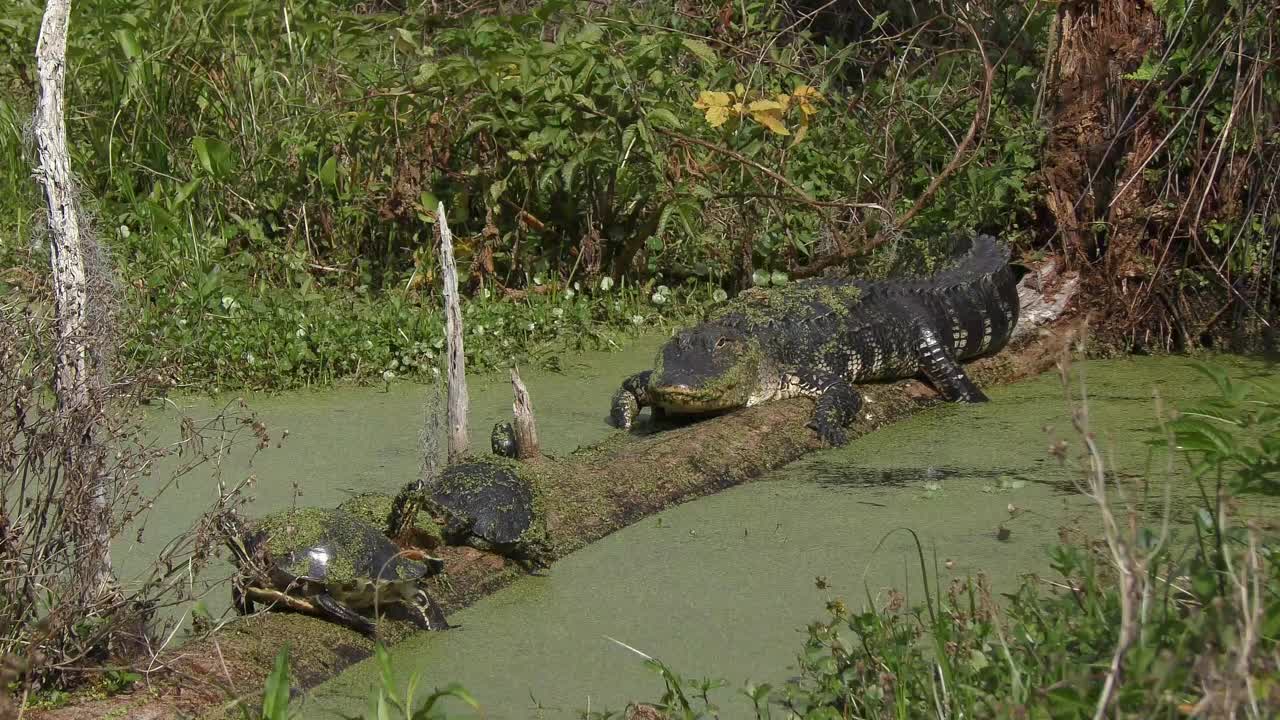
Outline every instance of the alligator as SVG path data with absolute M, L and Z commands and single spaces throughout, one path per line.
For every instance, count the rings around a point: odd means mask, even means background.
M 1019 301 L 1008 247 L 990 235 L 978 235 L 950 267 L 928 278 L 894 278 L 881 281 L 847 278 L 812 278 L 766 290 L 753 287 L 710 315 L 707 321 L 676 333 L 658 352 L 653 369 L 629 376 L 612 399 L 610 423 L 629 430 L 643 407 L 652 407 L 653 416 L 714 414 L 785 398 L 808 397 L 817 400 L 809 426 L 830 446 L 843 445 L 864 401 L 854 384 L 923 376 L 949 401 L 986 402 L 986 396 L 967 375 L 959 363 L 999 352 L 1008 342 L 1018 319 Z

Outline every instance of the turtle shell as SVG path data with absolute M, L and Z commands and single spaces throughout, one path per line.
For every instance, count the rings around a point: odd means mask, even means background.
M 252 554 L 260 558 L 271 573 L 271 582 L 275 589 L 309 595 L 333 589 L 354 602 L 360 594 L 376 593 L 379 586 L 390 584 L 414 585 L 432 570 L 428 566 L 397 556 L 399 549 L 376 527 L 344 511 L 318 508 L 302 508 L 268 515 L 257 522 L 247 543 Z
M 541 521 L 537 506 L 538 493 L 532 482 L 518 471 L 516 462 L 504 458 L 492 457 L 456 464 L 446 469 L 428 489 L 428 498 L 446 517 L 446 532 L 452 536 L 469 535 L 497 546 L 511 546 L 523 543 L 542 534 Z

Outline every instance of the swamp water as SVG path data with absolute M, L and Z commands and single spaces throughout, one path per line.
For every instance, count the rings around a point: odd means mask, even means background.
M 1074 474 L 1048 455 L 1048 426 L 1070 429 L 1058 375 L 1050 373 L 1020 384 L 989 389 L 989 405 L 943 405 L 837 449 L 814 454 L 758 481 L 674 508 L 622 530 L 556 563 L 546 576 L 525 578 L 449 618 L 460 627 L 442 634 L 420 634 L 390 649 L 393 668 L 401 689 L 415 673 L 423 690 L 459 681 L 484 707 L 480 715 L 457 703 L 447 703 L 451 716 L 499 719 L 570 718 L 585 710 L 619 709 L 629 700 L 657 699 L 663 690 L 660 678 L 610 637 L 659 659 L 680 674 L 728 681 L 717 696 L 728 717 L 750 716 L 749 704 L 736 694 L 746 681 L 779 683 L 791 675 L 807 622 L 823 617 L 825 600 L 839 596 L 858 606 L 867 589 L 882 602 L 886 588 L 905 590 L 909 603 L 922 599 L 918 555 L 906 527 L 917 531 L 943 581 L 985 571 L 998 591 L 1014 590 L 1020 572 L 1048 571 L 1046 550 L 1058 541 L 1059 528 L 1077 523 L 1089 533 L 1097 528 L 1089 504 L 1071 488 Z M 1137 358 L 1085 364 L 1093 424 L 1120 476 L 1142 476 L 1150 465 L 1165 466 L 1142 445 L 1154 420 L 1153 389 L 1183 405 L 1211 394 L 1211 384 L 1179 358 Z M 379 678 L 377 665 L 366 661 L 316 689 L 297 704 L 304 718 L 338 718 L 362 713 Z M 1262 364 L 1223 358 L 1238 378 L 1269 372 Z M 1187 516 L 1190 489 L 1183 484 L 1175 490 L 1174 516 Z M 1280 515 L 1275 502 L 1249 501 L 1249 514 Z M 825 576 L 829 589 L 817 590 L 816 577 Z
M 838 449 L 813 454 L 756 482 L 670 509 L 559 560 L 545 576 L 528 577 L 450 617 L 454 631 L 421 634 L 389 649 L 401 689 L 415 673 L 423 690 L 459 681 L 483 704 L 483 718 L 574 718 L 580 710 L 620 709 L 628 700 L 656 699 L 662 691 L 661 679 L 615 639 L 662 660 L 680 674 L 725 679 L 718 697 L 729 717 L 750 715 L 749 707 L 734 696 L 746 681 L 779 683 L 791 675 L 806 623 L 823 617 L 825 600 L 839 596 L 857 605 L 867 589 L 881 601 L 887 588 L 903 589 L 911 602 L 922 598 L 917 552 L 905 527 L 917 532 L 943 580 L 985 571 L 998 590 L 1012 590 L 1021 572 L 1047 571 L 1046 550 L 1057 541 L 1058 528 L 1078 522 L 1089 532 L 1096 527 L 1088 503 L 1071 489 L 1073 474 L 1048 456 L 1046 426 L 1069 428 L 1058 376 L 1052 373 L 1022 383 L 989 389 L 991 404 L 939 406 Z M 302 505 L 333 506 L 356 491 L 394 491 L 417 475 L 425 387 L 398 382 L 389 388 L 350 388 L 247 398 L 274 438 L 271 447 L 255 455 L 251 439 L 232 451 L 221 468 L 227 483 L 256 474 L 254 513 Z M 1141 476 L 1150 462 L 1143 441 L 1154 420 L 1152 389 L 1181 406 L 1211 394 L 1211 384 L 1179 358 L 1138 358 L 1085 364 L 1094 427 L 1121 475 Z M 649 338 L 618 353 L 588 353 L 567 358 L 563 374 L 522 370 L 538 413 L 540 437 L 548 453 L 563 454 L 614 432 L 603 423 L 609 397 L 623 376 L 647 366 L 659 339 Z M 217 496 L 208 472 L 199 469 L 155 504 L 142 543 L 131 538 L 114 548 L 123 576 L 146 565 L 166 539 L 188 526 Z M 335 719 L 363 712 L 378 669 L 367 661 L 297 700 L 301 718 Z M 492 376 L 472 381 L 472 442 L 486 450 L 490 426 L 510 414 L 510 387 L 504 376 Z M 176 405 L 194 418 L 214 414 L 223 403 L 189 397 Z M 1263 364 L 1222 357 L 1238 378 L 1269 372 Z M 216 617 L 226 610 L 228 590 L 222 583 L 202 601 Z M 173 412 L 154 416 L 157 435 L 172 438 Z M 1276 504 L 1250 500 L 1248 512 L 1277 516 Z M 449 703 L 451 718 L 477 716 L 457 703 Z M 227 576 L 226 567 L 213 567 L 202 584 Z M 284 428 L 291 432 L 281 448 L 274 447 Z M 816 577 L 825 576 L 830 589 L 817 590 Z

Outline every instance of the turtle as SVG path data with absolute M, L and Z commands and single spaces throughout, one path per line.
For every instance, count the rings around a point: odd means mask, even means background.
M 501 457 L 477 458 L 450 466 L 433 479 L 421 479 L 408 484 L 397 497 L 390 523 L 393 529 L 409 524 L 414 514 L 424 508 L 442 524 L 444 537 L 451 544 L 466 544 L 496 552 L 509 557 L 530 569 L 549 567 L 550 546 L 547 540 L 539 492 L 534 484 L 515 461 Z
M 443 570 L 443 562 L 433 557 L 422 563 L 401 558 L 399 549 L 377 528 L 351 514 L 335 509 L 305 508 L 268 514 L 245 529 L 234 511 L 222 512 L 218 522 L 239 573 L 233 584 L 233 602 L 239 614 L 253 613 L 254 601 L 321 617 L 373 636 L 377 626 L 367 615 L 377 613 L 411 622 L 425 630 L 446 630 L 449 626 L 441 608 L 430 596 L 424 583 L 427 577 Z
M 494 455 L 502 457 L 513 458 L 518 457 L 518 446 L 514 428 L 510 422 L 497 422 L 491 432 L 491 449 Z

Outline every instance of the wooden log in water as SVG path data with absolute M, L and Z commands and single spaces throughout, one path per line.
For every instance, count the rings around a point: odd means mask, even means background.
M 537 457 L 521 465 L 535 476 L 547 494 L 548 525 L 557 558 L 668 507 L 755 479 L 822 446 L 807 425 L 813 407 L 812 400 L 798 399 L 760 405 L 660 433 L 637 435 L 618 432 L 603 442 L 561 458 Z M 295 659 L 294 684 L 310 688 L 372 653 L 370 640 L 322 620 L 298 615 L 266 614 L 240 620 L 211 638 L 191 641 L 169 665 L 169 680 L 153 679 L 153 695 L 140 705 L 148 713 L 129 717 L 172 717 L 179 709 L 188 713 L 208 712 L 226 703 L 228 687 L 249 697 L 260 691 L 279 647 L 288 641 Z M 1052 368 L 1075 336 L 1079 326 L 1074 320 L 1041 312 L 1031 326 L 1019 327 L 1019 340 L 998 355 L 969 364 L 966 369 L 979 386 L 988 387 L 1031 377 Z M 523 571 L 498 556 L 468 548 L 446 548 L 440 553 L 446 561 L 450 583 L 433 588 L 447 612 L 455 611 L 519 578 Z M 866 407 L 849 434 L 853 443 L 862 435 L 911 416 L 941 402 L 935 392 L 916 380 L 863 387 Z M 1025 305 L 1034 293 L 1043 296 L 1075 290 L 1071 283 L 1055 281 L 1053 287 L 1023 288 Z M 391 625 L 384 640 L 389 644 L 411 632 L 402 626 Z M 84 717 L 51 713 L 42 717 Z

